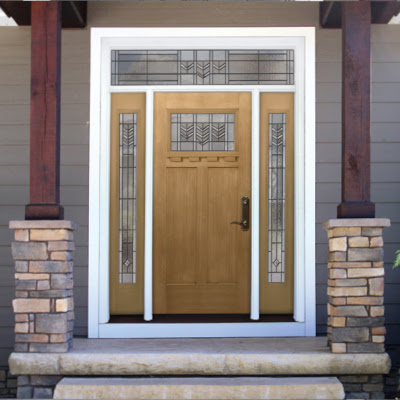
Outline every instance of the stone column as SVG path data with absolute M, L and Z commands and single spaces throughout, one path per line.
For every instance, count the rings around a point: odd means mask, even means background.
M 73 282 L 73 255 L 74 247 L 73 232 L 78 226 L 73 222 L 61 220 L 28 220 L 26 221 L 10 221 L 9 228 L 15 230 L 15 240 L 12 244 L 12 252 L 15 262 L 15 275 L 16 297 L 13 301 L 13 308 L 15 315 L 15 352 L 37 352 L 54 353 L 67 352 L 72 346 L 74 317 Z
M 328 284 L 328 338 L 331 351 L 335 353 L 380 353 L 385 351 L 384 344 L 386 331 L 384 325 L 384 270 L 382 229 L 389 226 L 391 222 L 387 219 L 335 219 L 325 222 L 324 227 L 328 232 L 329 241 L 328 262 L 329 277 Z

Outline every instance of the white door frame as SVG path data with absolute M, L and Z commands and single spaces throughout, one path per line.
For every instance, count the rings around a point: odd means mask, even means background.
M 89 201 L 89 338 L 164 337 L 220 337 L 281 336 L 315 336 L 315 324 L 315 28 L 91 28 L 91 83 Z M 259 313 L 259 107 L 259 93 L 264 92 L 295 92 L 295 169 L 294 318 L 296 322 L 286 323 L 208 323 L 159 324 L 153 323 L 109 324 L 109 219 L 110 167 L 110 92 L 146 92 L 146 104 L 145 243 L 145 303 L 144 320 L 152 320 L 152 225 L 153 175 L 153 93 L 162 91 L 231 91 L 252 93 L 252 180 L 251 309 L 251 318 L 257 320 Z M 171 49 L 295 49 L 295 85 L 242 86 L 110 86 L 111 50 L 121 49 L 154 50 Z

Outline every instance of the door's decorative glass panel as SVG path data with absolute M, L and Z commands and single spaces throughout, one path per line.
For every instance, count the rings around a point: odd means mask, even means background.
M 294 50 L 171 50 L 167 51 L 125 50 L 113 50 L 111 57 L 111 85 L 118 85 L 294 85 Z
M 137 113 L 120 113 L 119 118 L 119 215 L 119 283 L 136 283 L 136 188 L 137 162 L 136 158 L 137 138 Z
M 268 282 L 285 282 L 285 195 L 286 190 L 285 186 L 286 176 L 286 114 L 280 113 L 269 113 L 269 202 L 268 253 Z
M 197 113 L 191 114 L 182 113 L 180 114 L 171 114 L 171 151 L 234 151 L 235 127 L 235 114 L 231 113 L 226 114 L 220 113 Z

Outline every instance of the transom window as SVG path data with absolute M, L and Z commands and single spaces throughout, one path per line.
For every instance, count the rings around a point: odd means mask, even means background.
M 294 50 L 151 50 L 113 50 L 111 56 L 111 85 L 118 85 L 294 85 Z

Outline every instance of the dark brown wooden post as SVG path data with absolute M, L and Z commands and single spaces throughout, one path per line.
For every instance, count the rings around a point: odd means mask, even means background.
M 25 219 L 63 219 L 63 208 L 60 204 L 60 95 L 61 60 L 61 1 L 33 1 L 31 5 L 31 110 L 30 147 L 30 201 L 25 210 Z
M 338 207 L 337 214 L 338 218 L 375 218 L 375 204 L 370 202 L 370 92 L 371 58 L 370 54 L 371 20 L 371 3 L 367 1 L 342 2 L 342 148 L 342 202 Z

